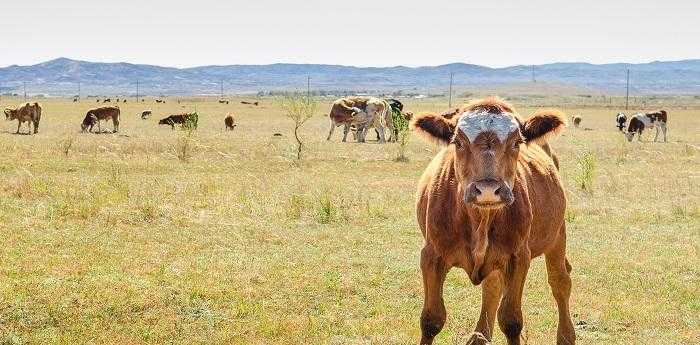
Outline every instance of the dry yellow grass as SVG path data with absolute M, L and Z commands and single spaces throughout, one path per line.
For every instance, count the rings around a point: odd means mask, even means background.
M 39 136 L 13 135 L 16 124 L 3 122 L 0 131 L 0 248 L 0 343 L 74 343 L 391 344 L 409 344 L 418 341 L 422 291 L 418 259 L 422 239 L 414 221 L 413 194 L 416 180 L 437 150 L 413 137 L 408 149 L 409 163 L 394 163 L 397 145 L 341 143 L 338 130 L 331 142 L 326 142 L 328 99 L 302 131 L 309 143 L 305 161 L 294 164 L 289 122 L 269 98 L 259 107 L 243 106 L 235 98 L 230 105 L 218 104 L 215 99 L 185 99 L 180 105 L 171 97 L 164 106 L 152 102 L 122 104 L 121 133 L 114 135 L 79 134 L 79 124 L 86 110 L 97 105 L 91 99 L 78 103 L 58 99 L 39 100 L 44 108 Z M 569 257 L 574 268 L 572 306 L 579 344 L 698 344 L 700 324 L 700 215 L 698 208 L 700 110 L 691 98 L 651 100 L 649 108 L 667 107 L 670 113 L 669 144 L 627 143 L 613 126 L 615 110 L 609 104 L 585 105 L 595 99 L 515 98 L 514 103 L 524 115 L 536 104 L 563 104 L 566 111 L 583 117 L 582 130 L 568 129 L 553 145 L 559 154 L 569 197 Z M 529 344 L 555 343 L 556 310 L 547 285 L 541 258 L 531 266 L 524 299 L 526 322 L 524 332 Z M 463 343 L 478 317 L 480 295 L 461 271 L 453 270 L 444 288 L 449 321 L 437 340 L 441 344 Z M 199 129 L 191 136 L 156 124 L 160 116 L 196 109 L 200 115 Z M 407 101 L 407 111 L 444 110 L 445 100 Z M 581 190 L 577 185 L 586 170 L 593 173 L 592 191 Z M 229 112 L 236 113 L 238 128 L 225 133 L 223 118 Z M 155 115 L 142 121 L 137 114 L 149 107 Z M 0 106 L 15 105 L 19 100 L 2 98 Z M 505 342 L 498 331 L 495 343 Z

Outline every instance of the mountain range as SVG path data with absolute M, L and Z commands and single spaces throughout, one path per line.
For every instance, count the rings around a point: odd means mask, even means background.
M 497 68 L 461 63 L 424 67 L 359 67 L 335 65 L 309 64 L 236 65 L 177 68 L 127 63 L 101 63 L 60 58 L 26 67 L 15 65 L 0 68 L 0 93 L 22 93 L 25 87 L 28 94 L 60 95 L 65 96 L 78 94 L 79 87 L 81 95 L 134 95 L 138 86 L 140 95 L 176 95 L 219 94 L 223 85 L 224 93 L 252 93 L 268 90 L 306 90 L 308 80 L 312 90 L 336 91 L 379 92 L 396 91 L 430 93 L 447 93 L 451 73 L 455 89 L 502 86 L 532 82 L 534 78 L 538 82 L 562 84 L 599 92 L 625 93 L 627 70 L 630 70 L 630 92 L 637 94 L 700 94 L 700 59 L 676 61 L 661 61 L 635 64 L 623 63 L 601 64 L 579 63 L 555 63 L 531 66 L 525 65 Z

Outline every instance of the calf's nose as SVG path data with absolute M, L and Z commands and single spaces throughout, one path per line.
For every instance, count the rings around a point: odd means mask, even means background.
M 502 190 L 502 184 L 497 181 L 493 180 L 482 180 L 471 183 L 468 187 L 466 202 L 485 203 L 498 203 L 502 201 L 501 188 Z

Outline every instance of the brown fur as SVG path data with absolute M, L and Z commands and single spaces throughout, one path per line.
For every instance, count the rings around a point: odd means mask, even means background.
M 491 98 L 471 103 L 464 110 L 482 109 L 495 113 L 511 113 L 522 125 L 520 131 L 515 131 L 503 142 L 491 132 L 481 132 L 471 144 L 463 133 L 455 128 L 456 119 L 450 120 L 436 114 L 423 115 L 413 119 L 412 127 L 418 132 L 445 146 L 427 167 L 418 185 L 416 208 L 418 223 L 425 241 L 421 256 L 421 266 L 425 296 L 421 320 L 421 344 L 432 344 L 433 339 L 442 328 L 446 319 L 446 311 L 442 297 L 443 286 L 447 272 L 453 267 L 463 268 L 475 285 L 482 284 L 482 311 L 473 336 L 468 342 L 481 344 L 491 339 L 496 318 L 509 344 L 519 344 L 523 321 L 521 302 L 525 279 L 531 259 L 544 254 L 547 263 L 548 279 L 559 308 L 559 325 L 556 344 L 575 344 L 575 335 L 569 313 L 568 302 L 571 286 L 569 265 L 565 255 L 566 237 L 564 218 L 566 198 L 551 151 L 546 139 L 566 125 L 562 112 L 551 110 L 537 112 L 525 121 L 520 120 L 511 106 L 497 99 Z M 509 201 L 497 205 L 469 202 L 471 187 L 476 183 L 489 183 L 496 180 L 502 181 L 501 198 Z M 521 140 L 539 145 L 518 145 Z
M 102 133 L 101 132 L 100 121 L 105 120 L 111 119 L 113 123 L 113 131 L 114 133 L 118 132 L 119 128 L 120 120 L 120 110 L 118 106 L 108 106 L 104 107 L 92 109 L 87 112 L 85 117 L 81 125 L 81 128 L 84 133 L 85 131 L 92 132 L 94 125 L 98 125 L 98 132 Z
M 235 126 L 236 126 L 233 114 L 229 114 L 229 115 L 225 117 L 224 121 L 226 130 L 234 130 Z
M 42 112 L 42 107 L 36 102 L 32 104 L 27 103 L 14 109 L 5 109 L 6 120 L 18 120 L 18 125 L 16 133 L 19 134 L 20 132 L 20 128 L 22 123 L 27 122 L 27 126 L 29 131 L 28 134 L 32 134 L 32 128 L 29 126 L 33 125 L 33 133 L 38 135 L 38 130 Z
M 656 121 L 660 122 L 667 123 L 668 115 L 666 111 L 664 110 L 660 110 L 655 112 L 650 113 L 646 113 L 646 116 L 651 118 L 652 120 L 656 122 Z

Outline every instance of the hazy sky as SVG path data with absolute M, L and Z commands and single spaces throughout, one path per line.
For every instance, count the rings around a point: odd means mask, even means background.
M 327 0 L 287 1 L 256 0 L 246 1 L 203 0 L 188 1 L 134 0 L 3 0 L 0 12 L 0 67 L 13 64 L 28 65 L 59 57 L 96 61 L 115 62 L 121 61 L 183 67 L 217 64 L 265 64 L 281 62 L 338 64 L 363 66 L 428 65 L 463 62 L 497 67 L 520 64 L 537 64 L 560 61 L 611 62 L 638 62 L 700 58 L 700 0 L 589 0 L 585 1 L 547 0 L 476 1 L 456 0 L 404 1 Z

